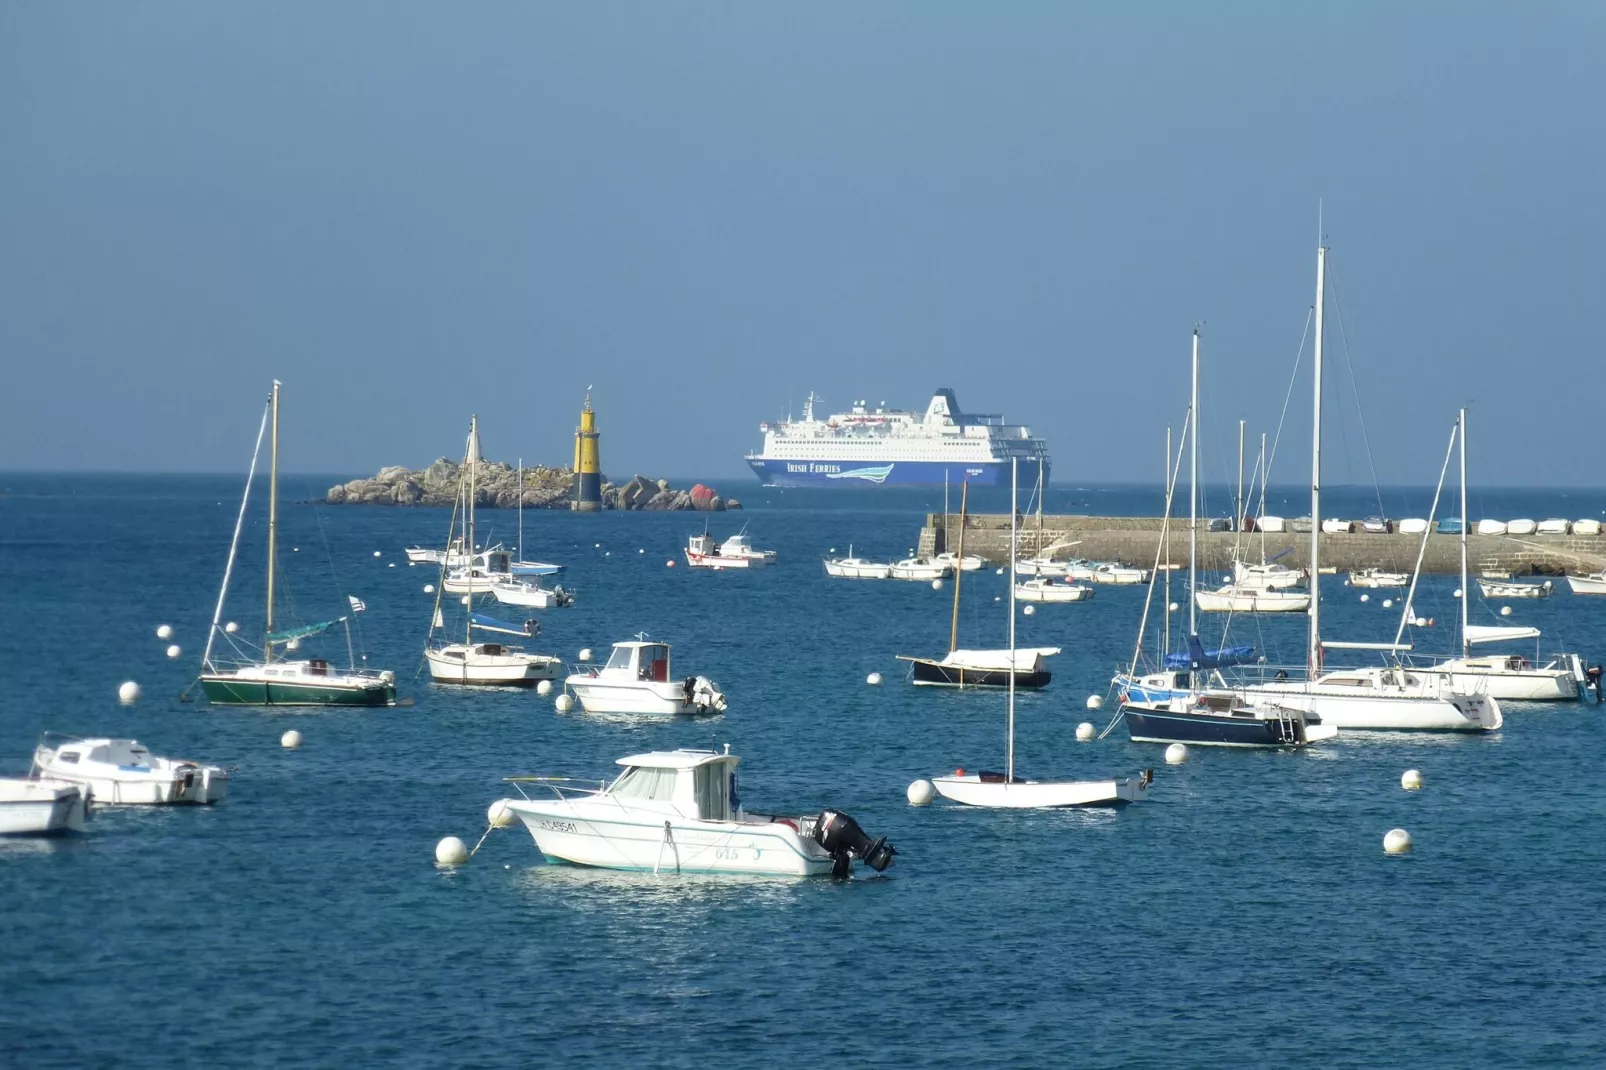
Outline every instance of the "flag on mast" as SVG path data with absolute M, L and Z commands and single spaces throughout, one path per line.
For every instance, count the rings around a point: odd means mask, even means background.
M 352 612 L 359 613 L 365 611 L 366 605 L 354 595 L 348 595 L 348 599 Z

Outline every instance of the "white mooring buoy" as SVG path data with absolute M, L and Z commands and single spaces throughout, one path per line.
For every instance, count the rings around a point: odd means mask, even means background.
M 672 559 L 666 560 L 666 567 L 671 568 L 676 567 L 676 561 Z
M 469 857 L 469 852 L 465 843 L 457 837 L 453 836 L 444 837 L 436 846 L 435 853 L 437 864 L 444 866 L 453 866 L 465 863 Z
M 239 630 L 238 622 L 230 621 L 226 623 L 224 630 L 228 634 L 236 634 Z
M 1177 612 L 1180 607 L 1179 603 L 1175 602 L 1171 602 L 1168 607 L 1170 612 Z
M 141 687 L 136 681 L 126 681 L 118 687 L 118 698 L 120 703 L 125 706 L 130 706 L 136 703 L 141 696 Z
M 549 680 L 540 680 L 535 688 L 539 696 L 546 696 L 550 694 L 552 690 L 552 682 Z
M 1456 588 L 1453 593 L 1453 598 L 1459 599 L 1463 597 L 1463 592 L 1461 588 Z
M 871 672 L 866 678 L 867 685 L 874 686 L 879 686 L 883 681 L 882 673 L 876 672 Z
M 558 713 L 566 713 L 572 710 L 574 702 L 573 698 L 567 693 L 563 693 L 558 696 L 554 704 Z
M 425 584 L 422 589 L 423 593 L 430 594 L 435 593 L 435 584 Z
M 1387 609 L 1393 607 L 1393 600 L 1385 598 L 1382 603 L 1383 608 Z
M 281 747 L 288 749 L 297 749 L 302 745 L 303 739 L 302 733 L 294 728 L 283 733 L 281 737 Z
M 373 552 L 373 556 L 376 558 L 382 557 L 382 551 L 377 550 Z
M 1170 744 L 1164 754 L 1164 759 L 1167 765 L 1179 765 L 1185 763 L 1189 757 L 1189 751 L 1186 745 L 1179 742 Z
M 1408 769 L 1402 774 L 1401 781 L 1401 785 L 1404 790 L 1411 791 L 1417 791 L 1421 789 L 1423 785 L 1423 778 L 1420 772 L 1415 769 Z
M 1088 696 L 1085 704 L 1087 709 L 1092 710 L 1097 710 L 1102 708 L 1103 702 L 1102 696 L 1096 694 Z
M 1383 842 L 1385 852 L 1392 855 L 1398 855 L 1408 853 L 1412 850 L 1413 844 L 1412 837 L 1408 831 L 1400 828 L 1396 828 L 1388 831 L 1385 835 Z
M 1359 596 L 1359 602 L 1365 603 L 1369 601 L 1370 596 L 1364 593 Z
M 1510 616 L 1512 611 L 1511 607 L 1509 606 L 1502 606 L 1500 610 L 1500 616 Z
M 581 662 L 590 662 L 592 659 L 592 652 L 590 648 L 583 648 L 578 653 L 578 660 Z
M 996 575 L 1002 575 L 1006 572 L 1004 568 L 1001 567 L 996 570 Z
M 174 660 L 182 655 L 182 648 L 176 644 L 166 647 L 166 656 Z
M 1035 614 L 1035 606 L 1029 604 L 1024 607 L 1023 614 L 1029 616 Z
M 495 828 L 504 828 L 513 824 L 516 819 L 516 815 L 510 808 L 506 799 L 497 799 L 488 807 L 487 816 L 488 826 Z
M 906 793 L 907 799 L 910 805 L 918 807 L 929 805 L 933 800 L 935 793 L 934 786 L 931 781 L 922 778 L 914 781 L 908 786 Z
M 1082 722 L 1076 727 L 1075 738 L 1080 742 L 1086 742 L 1091 741 L 1095 738 L 1097 733 L 1094 725 L 1089 722 Z
M 156 630 L 156 636 L 162 640 L 169 640 L 173 635 L 173 628 L 167 624 L 160 624 Z
M 932 590 L 941 590 L 944 585 L 942 578 L 936 578 L 931 581 Z

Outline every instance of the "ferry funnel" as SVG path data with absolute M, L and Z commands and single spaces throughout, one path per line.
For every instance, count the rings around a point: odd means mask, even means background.
M 574 511 L 598 511 L 602 510 L 599 448 L 599 433 L 596 429 L 595 416 L 590 400 L 590 393 L 588 389 L 575 436 L 574 482 L 571 506 Z

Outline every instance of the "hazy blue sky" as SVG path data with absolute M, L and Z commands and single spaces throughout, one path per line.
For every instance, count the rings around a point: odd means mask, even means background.
M 345 3 L 16 3 L 0 6 L 0 469 L 241 470 L 270 377 L 285 380 L 283 461 L 290 470 L 357 473 L 459 453 L 469 412 L 480 413 L 489 456 L 567 463 L 582 392 L 595 383 L 605 471 L 749 479 L 741 455 L 811 388 L 834 406 L 861 397 L 921 408 L 936 385 L 954 386 L 963 405 L 1026 421 L 1051 441 L 1057 480 L 1157 478 L 1165 426 L 1183 415 L 1190 327 L 1206 321 L 1208 466 L 1230 465 L 1238 418 L 1274 430 L 1312 296 L 1319 197 L 1357 386 L 1383 483 L 1432 479 L 1456 405 L 1475 399 L 1474 478 L 1487 482 L 1597 483 L 1606 363 L 1598 348 L 1606 163 L 1606 4 L 1545 4 Z M 1330 322 L 1331 481 L 1369 481 L 1336 317 Z M 1308 464 L 1309 380 L 1299 386 L 1275 476 L 1296 483 Z

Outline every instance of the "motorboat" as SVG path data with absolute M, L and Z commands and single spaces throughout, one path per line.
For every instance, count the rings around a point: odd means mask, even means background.
M 1410 574 L 1376 568 L 1366 568 L 1352 571 L 1349 576 L 1348 585 L 1361 588 L 1397 588 L 1409 586 Z
M 1266 589 L 1227 584 L 1213 591 L 1201 590 L 1195 592 L 1193 601 L 1200 612 L 1264 613 L 1282 612 L 1304 612 L 1310 607 L 1311 596 L 1307 592 L 1278 589 Z
M 494 583 L 491 588 L 491 593 L 499 603 L 539 609 L 566 607 L 573 604 L 575 595 L 560 585 L 547 588 L 536 582 L 513 579 Z
M 1150 571 L 1118 564 L 1104 563 L 1093 569 L 1092 578 L 1094 582 L 1111 585 L 1139 585 L 1149 582 Z
M 1234 560 L 1231 584 L 1239 588 L 1261 590 L 1281 590 L 1296 587 L 1305 582 L 1308 573 L 1301 569 L 1293 569 L 1276 562 L 1252 564 Z
M 912 682 L 917 685 L 968 687 L 1007 687 L 1012 679 L 1017 688 L 1043 688 L 1051 682 L 1052 675 L 1043 659 L 1062 653 L 1058 647 L 1018 648 L 1013 652 L 1006 650 L 977 650 L 955 649 L 939 660 L 898 654 L 896 659 L 909 662 Z
M 722 712 L 726 709 L 726 698 L 707 676 L 691 676 L 679 681 L 671 677 L 670 644 L 641 638 L 615 643 L 607 663 L 600 668 L 582 667 L 567 677 L 565 687 L 577 697 L 583 709 L 590 713 L 679 714 Z
M 1050 578 L 1065 577 L 1072 562 L 1064 560 L 1057 561 L 1050 558 L 1038 557 L 1017 560 L 1013 567 L 1013 572 L 1018 575 Z
M 685 552 L 688 566 L 718 569 L 746 569 L 774 564 L 777 557 L 776 551 L 754 549 L 746 533 L 736 533 L 716 546 L 711 536 L 705 533 L 691 537 Z
M 46 835 L 84 831 L 86 822 L 90 816 L 89 791 L 83 785 L 66 781 L 29 778 L 0 778 L 0 835 Z
M 952 571 L 977 571 L 983 569 L 987 563 L 982 557 L 975 555 L 966 555 L 962 557 L 952 552 L 942 552 L 934 555 L 931 559 L 934 563 L 940 564 Z
M 85 787 L 96 805 L 151 804 L 214 804 L 227 795 L 228 775 L 221 767 L 180 759 L 156 757 L 143 745 L 131 739 L 77 738 L 48 732 L 35 750 L 30 776 L 44 781 L 63 781 Z
M 1014 597 L 1019 601 L 1047 603 L 1064 603 L 1081 601 L 1093 598 L 1096 590 L 1092 587 L 1067 581 L 1057 583 L 1051 578 L 1041 575 L 1013 584 Z
M 1479 535 L 1508 535 L 1508 527 L 1505 522 L 1491 519 L 1482 519 L 1477 522 L 1475 531 Z
M 449 543 L 446 549 L 428 548 L 415 546 L 406 548 L 405 553 L 410 564 L 429 564 L 444 565 L 449 569 L 463 568 L 472 565 L 477 555 L 466 548 L 461 537 L 454 537 Z
M 446 570 L 440 585 L 447 593 L 478 595 L 492 593 L 495 584 L 515 582 L 515 578 L 511 568 L 512 554 L 503 550 L 489 550 L 476 555 L 473 563 L 467 566 Z
M 394 706 L 398 703 L 394 671 L 334 667 L 326 659 L 311 658 L 299 660 L 284 659 L 203 673 L 200 682 L 208 701 L 215 705 L 285 706 Z
M 947 578 L 951 572 L 950 566 L 926 558 L 907 558 L 891 564 L 888 575 L 893 579 L 921 582 Z
M 1572 593 L 1580 595 L 1601 595 L 1606 594 L 1606 571 L 1585 574 L 1567 574 L 1566 578 Z
M 1552 594 L 1554 587 L 1553 581 L 1548 580 L 1538 583 L 1503 581 L 1493 581 L 1480 579 L 1479 584 L 1480 591 L 1486 599 L 1546 598 Z
M 1600 520 L 1592 518 L 1586 518 L 1573 521 L 1571 525 L 1571 533 L 1576 536 L 1599 536 L 1602 531 L 1602 525 Z
M 856 861 L 880 873 L 892 864 L 896 850 L 882 838 L 871 839 L 851 816 L 831 809 L 803 816 L 749 814 L 738 797 L 736 770 L 741 758 L 726 751 L 680 749 L 633 754 L 616 760 L 623 770 L 612 782 L 585 786 L 571 778 L 510 777 L 520 796 L 502 802 L 523 823 L 547 861 L 655 873 L 849 877 Z
M 835 559 L 825 559 L 824 564 L 827 575 L 840 578 L 885 579 L 890 576 L 891 564 L 871 562 L 854 556 L 851 544 L 848 556 Z

